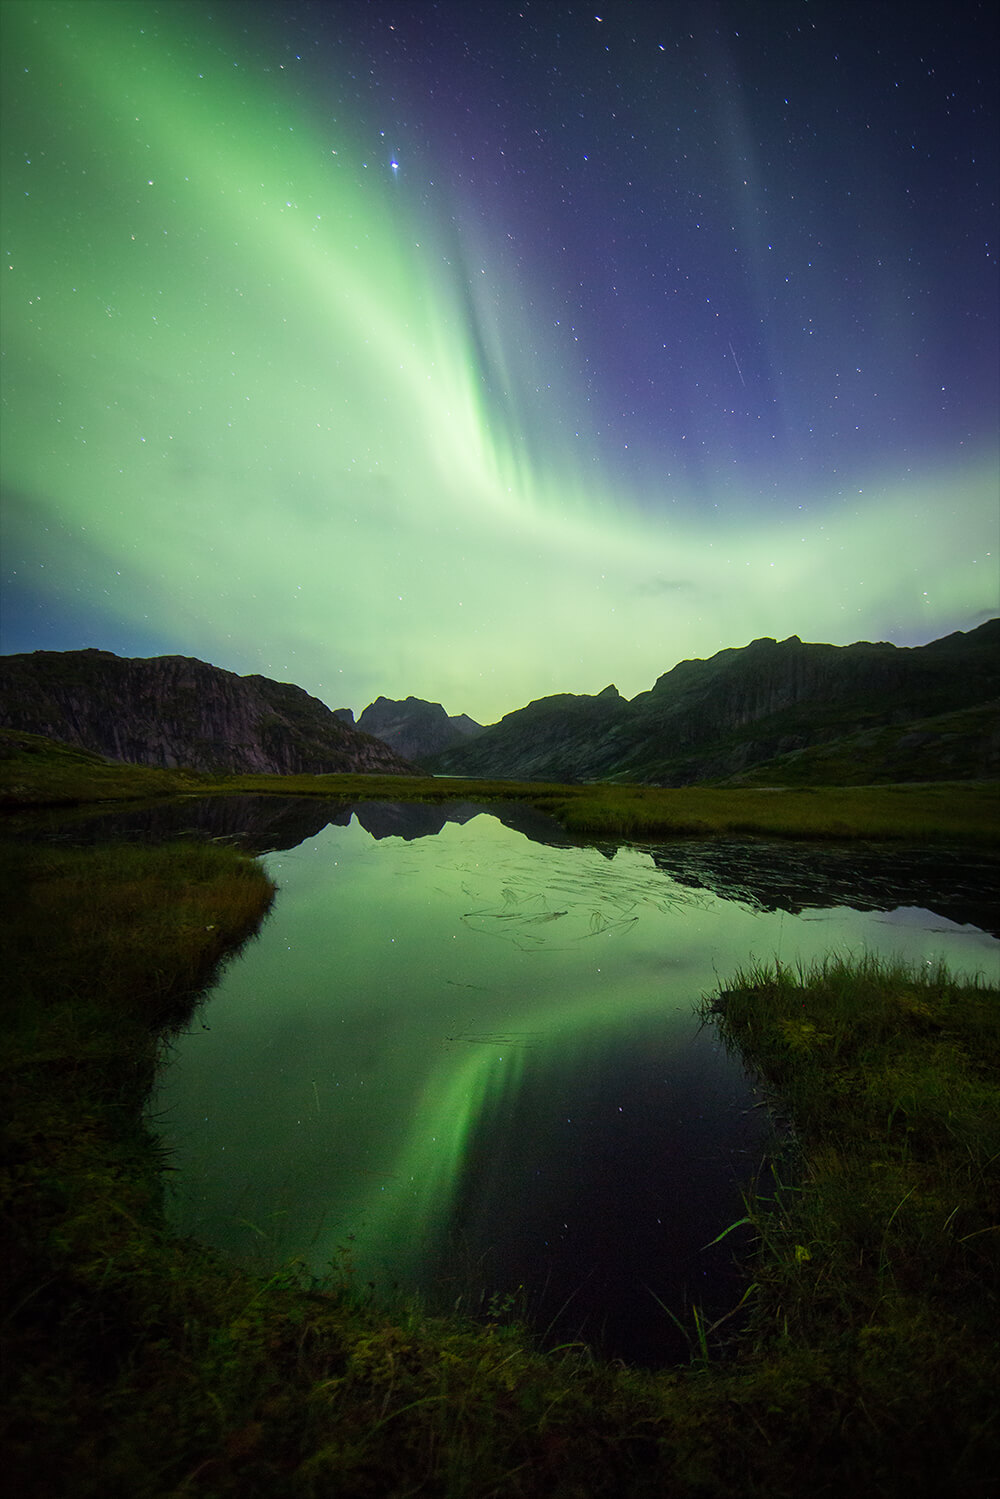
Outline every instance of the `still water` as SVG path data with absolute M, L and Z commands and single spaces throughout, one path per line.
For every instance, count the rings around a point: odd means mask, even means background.
M 511 1300 L 554 1340 L 586 1337 L 605 1353 L 655 1365 L 684 1352 L 660 1301 L 681 1317 L 692 1300 L 717 1316 L 740 1299 L 731 1238 L 705 1248 L 742 1210 L 740 1191 L 759 1165 L 768 1124 L 751 1080 L 694 1013 L 698 1000 L 752 958 L 812 959 L 832 951 L 876 951 L 971 971 L 995 969 L 1000 942 L 976 928 L 914 906 L 858 911 L 843 905 L 772 911 L 739 890 L 723 895 L 655 849 L 584 847 L 467 804 L 450 813 L 371 805 L 264 860 L 280 891 L 271 916 L 173 1044 L 150 1110 L 172 1159 L 171 1214 L 177 1227 L 268 1269 L 298 1256 L 318 1276 L 337 1266 L 383 1297 L 417 1292 L 433 1308 L 482 1309 Z

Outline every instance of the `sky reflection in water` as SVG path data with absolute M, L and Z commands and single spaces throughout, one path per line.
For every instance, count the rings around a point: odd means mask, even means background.
M 598 1338 L 605 1351 L 655 1363 L 672 1333 L 652 1294 L 679 1310 L 687 1298 L 734 1304 L 730 1243 L 705 1256 L 700 1249 L 741 1212 L 739 1186 L 758 1161 L 765 1122 L 742 1070 L 695 1017 L 694 1005 L 752 955 L 790 959 L 865 948 L 974 970 L 995 963 L 1000 943 L 925 913 L 764 913 L 673 882 L 643 851 L 544 846 L 482 814 L 428 838 L 375 840 L 354 820 L 266 860 L 280 888 L 273 915 L 176 1044 L 152 1107 L 176 1168 L 173 1218 L 184 1230 L 269 1266 L 298 1255 L 319 1275 L 348 1250 L 358 1281 L 422 1292 L 440 1305 L 469 1302 L 475 1285 L 502 1295 L 523 1285 L 527 1309 L 545 1324 L 569 1300 L 559 1330 Z

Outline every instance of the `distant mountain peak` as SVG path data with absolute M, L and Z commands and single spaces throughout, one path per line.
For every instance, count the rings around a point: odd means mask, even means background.
M 482 731 L 482 727 L 466 715 L 451 718 L 440 703 L 432 703 L 411 695 L 404 700 L 391 700 L 381 695 L 363 711 L 357 722 L 358 729 L 377 737 L 409 760 L 420 761 L 437 754 L 454 744 L 464 742 Z

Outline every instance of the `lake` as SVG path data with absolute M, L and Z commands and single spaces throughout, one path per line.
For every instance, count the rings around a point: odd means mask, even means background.
M 872 951 L 969 971 L 996 971 L 1000 941 L 972 923 L 986 899 L 979 874 L 960 856 L 727 841 L 642 847 L 580 846 L 530 808 L 369 804 L 336 807 L 258 799 L 255 813 L 213 807 L 204 814 L 259 847 L 280 890 L 270 918 L 171 1045 L 149 1112 L 170 1154 L 170 1213 L 176 1226 L 269 1271 L 297 1257 L 318 1277 L 333 1269 L 384 1300 L 417 1294 L 430 1309 L 484 1312 L 513 1309 L 529 1317 L 550 1342 L 585 1338 L 607 1355 L 655 1366 L 686 1351 L 661 1302 L 689 1325 L 692 1300 L 717 1317 L 739 1300 L 738 1233 L 705 1247 L 742 1214 L 741 1191 L 760 1164 L 769 1124 L 753 1081 L 697 1018 L 696 1004 L 752 958 L 808 961 L 832 951 Z

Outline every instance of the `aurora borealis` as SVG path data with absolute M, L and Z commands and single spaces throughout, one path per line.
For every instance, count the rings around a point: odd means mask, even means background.
M 918 644 L 998 612 L 997 120 L 992 6 L 866 3 L 475 3 L 188 4 L 186 0 L 3 0 L 2 650 L 101 648 L 132 655 L 178 653 L 300 684 L 335 708 L 414 693 L 487 722 L 549 691 L 639 693 L 676 662 L 765 635 Z

